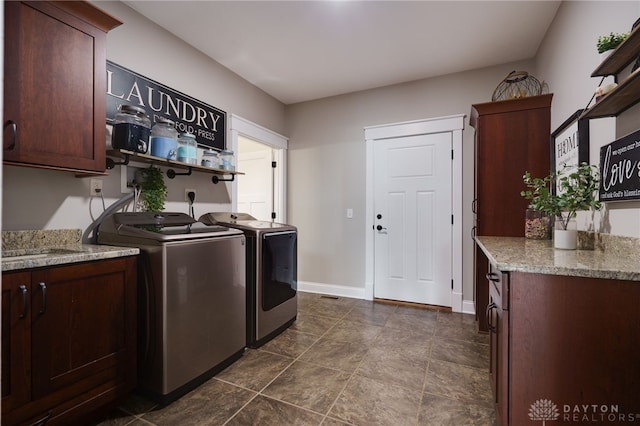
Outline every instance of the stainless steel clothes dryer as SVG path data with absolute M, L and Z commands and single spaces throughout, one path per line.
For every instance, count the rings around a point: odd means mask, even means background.
M 246 213 L 212 212 L 199 217 L 199 222 L 213 226 L 225 226 L 243 231 L 247 240 L 247 267 L 246 271 L 247 283 L 247 347 L 259 347 L 289 327 L 297 318 L 297 230 L 296 226 L 258 220 Z
M 198 386 L 241 356 L 246 345 L 246 278 L 245 273 L 246 239 L 240 230 L 219 226 L 205 226 L 183 213 L 116 213 L 106 218 L 99 228 L 98 243 L 140 248 L 138 283 L 138 351 L 139 389 L 162 404 L 167 404 Z

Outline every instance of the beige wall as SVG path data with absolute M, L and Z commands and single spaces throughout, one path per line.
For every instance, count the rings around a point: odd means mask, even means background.
M 472 103 L 489 101 L 494 88 L 509 71 L 522 69 L 547 82 L 554 97 L 552 105 L 552 130 L 575 111 L 586 106 L 599 80 L 589 76 L 600 60 L 594 45 L 598 35 L 629 30 L 635 19 L 640 15 L 640 2 L 563 2 L 534 61 L 519 63 L 472 71 L 288 106 L 286 135 L 290 138 L 289 205 L 289 220 L 299 227 L 300 281 L 358 288 L 364 288 L 365 274 L 364 246 L 366 233 L 364 213 L 365 205 L 365 152 L 363 127 L 372 125 L 464 113 L 468 114 Z M 467 125 L 464 132 L 463 153 L 463 300 L 473 299 L 471 226 L 473 222 L 470 206 L 473 195 L 473 130 Z M 606 221 L 583 214 L 579 219 L 581 229 L 595 229 L 621 235 L 640 236 L 639 203 L 609 203 Z M 615 138 L 615 124 L 609 119 L 593 123 L 591 155 L 592 163 L 597 162 L 599 147 Z M 625 123 L 636 123 L 639 107 L 625 114 L 634 116 Z M 354 219 L 346 219 L 346 208 L 354 209 Z
M 289 138 L 289 220 L 299 228 L 299 280 L 303 282 L 318 283 L 349 287 L 364 288 L 365 276 L 365 230 L 365 152 L 364 127 L 374 125 L 459 114 L 469 114 L 471 104 L 490 101 L 494 88 L 513 69 L 533 70 L 533 62 L 527 61 L 423 80 L 288 106 L 286 134 Z M 471 205 L 473 194 L 473 129 L 467 125 L 464 132 L 463 151 L 463 298 L 472 301 L 472 241 L 470 237 L 473 224 Z M 354 218 L 346 218 L 346 208 L 353 208 Z
M 172 35 L 120 2 L 105 1 L 94 3 L 99 7 L 125 23 L 108 34 L 107 47 L 107 59 L 227 112 L 227 119 L 233 113 L 277 132 L 283 132 L 285 127 L 284 105 L 275 99 Z M 2 197 L 3 214 L 2 229 L 8 230 L 77 228 L 86 229 L 102 211 L 102 201 L 95 198 L 90 204 L 88 196 L 89 179 L 77 179 L 72 173 L 5 166 L 3 170 L 4 185 Z M 188 212 L 188 207 L 184 199 L 184 188 L 197 189 L 195 209 L 196 216 L 214 210 L 227 209 L 231 199 L 230 184 L 213 185 L 208 174 L 195 174 L 187 178 L 165 179 L 169 190 L 166 210 Z M 120 167 L 115 167 L 104 180 L 104 193 L 107 206 L 122 196 L 120 182 Z
M 601 77 L 590 78 L 592 72 L 601 61 L 596 49 L 596 43 L 598 36 L 612 32 L 628 32 L 640 14 L 640 2 L 634 1 L 613 2 L 603 1 L 565 1 L 561 5 L 555 18 L 542 44 L 536 59 L 536 73 L 547 81 L 551 89 L 555 93 L 552 106 L 552 129 L 556 128 L 567 118 L 577 110 L 585 107 L 591 98 L 595 89 L 601 81 Z M 617 235 L 640 237 L 640 202 L 626 202 L 607 203 L 601 213 L 592 214 L 580 213 L 578 219 L 579 229 L 592 229 Z M 616 118 L 591 119 L 590 159 L 592 164 L 599 164 L 599 148 L 632 131 L 640 129 L 640 106 L 636 106 Z

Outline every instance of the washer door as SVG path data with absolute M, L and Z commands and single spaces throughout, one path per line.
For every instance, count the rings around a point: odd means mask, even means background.
M 289 232 L 271 233 L 267 233 L 263 235 L 262 246 L 262 297 L 261 303 L 263 311 L 268 311 L 290 299 L 296 295 L 297 287 L 297 234 L 294 230 Z

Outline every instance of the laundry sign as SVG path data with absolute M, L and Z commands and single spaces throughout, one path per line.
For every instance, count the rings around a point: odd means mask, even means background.
M 619 201 L 640 199 L 640 129 L 605 146 L 600 149 L 600 169 L 601 179 L 599 195 L 601 201 Z
M 226 123 L 226 112 L 201 102 L 193 98 L 111 62 L 107 60 L 107 92 L 106 118 L 108 124 L 112 124 L 120 105 L 126 104 L 144 108 L 152 123 L 159 117 L 167 118 L 175 122 L 176 129 L 179 133 L 188 132 L 194 134 L 199 145 L 214 148 L 221 150 L 225 149 Z

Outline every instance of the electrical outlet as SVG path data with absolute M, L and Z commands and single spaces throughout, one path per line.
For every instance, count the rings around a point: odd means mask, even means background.
M 103 183 L 102 179 L 99 179 L 93 178 L 91 179 L 90 180 L 90 196 L 97 196 L 101 194 L 103 187 Z
M 185 188 L 184 196 L 184 200 L 187 202 L 190 202 L 189 195 L 190 192 L 193 192 L 194 196 L 194 200 L 195 200 L 196 190 L 194 189 Z

